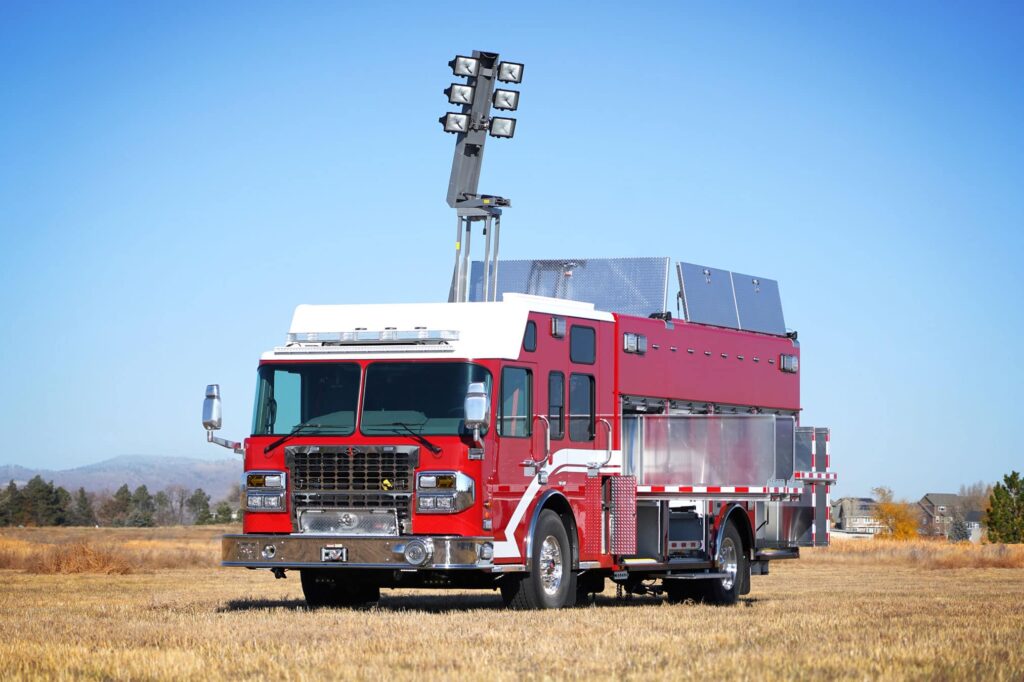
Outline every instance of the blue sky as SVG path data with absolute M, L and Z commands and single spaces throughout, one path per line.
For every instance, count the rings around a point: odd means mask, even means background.
M 247 432 L 258 354 L 283 340 L 293 307 L 300 303 L 443 301 L 450 279 L 453 214 L 444 202 L 454 138 L 440 131 L 451 56 L 474 49 L 492 50 L 526 64 L 516 139 L 489 143 L 480 189 L 514 200 L 503 221 L 502 256 L 508 258 L 660 255 L 779 279 L 788 325 L 801 332 L 804 422 L 832 426 L 839 494 L 862 494 L 883 483 L 909 498 L 1024 469 L 1018 449 L 1024 241 L 1024 11 L 1019 3 L 730 4 L 511 3 L 507 19 L 494 5 L 477 15 L 432 3 L 37 3 L 0 3 L 0 325 L 6 379 L 0 387 L 0 429 L 8 436 L 1 462 L 63 469 L 126 453 L 222 458 L 229 453 L 205 443 L 198 412 L 206 382 L 222 383 L 227 437 Z

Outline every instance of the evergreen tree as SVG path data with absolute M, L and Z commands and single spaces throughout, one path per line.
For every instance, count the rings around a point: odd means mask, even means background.
M 72 525 L 72 518 L 73 514 L 72 503 L 72 496 L 64 487 L 57 487 L 55 491 L 56 500 L 59 510 L 59 515 L 56 521 L 55 525 Z
M 64 503 L 70 500 L 70 496 L 64 490 L 65 499 L 51 483 L 45 481 L 38 475 L 31 479 L 20 493 L 21 507 L 20 513 L 21 523 L 25 525 L 44 526 L 60 525 L 64 522 L 65 516 Z
M 221 524 L 232 523 L 232 509 L 230 504 L 226 501 L 222 501 L 217 506 L 215 512 L 215 522 Z
M 154 520 L 156 524 L 160 526 L 173 525 L 176 523 L 176 517 L 173 510 L 170 495 L 165 491 L 158 491 L 154 497 Z
M 126 525 L 138 527 L 150 527 L 155 525 L 154 517 L 155 509 L 155 504 L 152 496 L 145 485 L 140 485 L 135 491 L 132 496 L 129 514 L 126 521 Z
M 116 491 L 112 497 L 104 502 L 101 506 L 98 514 L 102 523 L 109 526 L 125 526 L 131 510 L 132 500 L 132 494 L 127 485 L 128 484 L 124 484 Z
M 1024 543 L 1024 480 L 1017 471 L 1013 471 L 1008 475 L 1004 476 L 1003 482 L 995 484 L 990 499 L 986 519 L 989 540 L 998 543 Z
M 970 540 L 970 530 L 965 520 L 963 513 L 958 508 L 954 513 L 953 519 L 949 527 L 948 538 L 951 542 L 964 542 Z
M 204 492 L 201 488 L 197 488 L 187 500 L 186 505 L 191 514 L 196 525 L 202 525 L 214 522 L 209 507 L 210 496 Z
M 75 496 L 73 510 L 71 516 L 73 520 L 73 525 L 86 526 L 91 526 L 96 525 L 96 516 L 91 501 L 84 488 L 80 487 Z
M 19 491 L 15 483 L 12 479 L 7 488 L 0 496 L 0 526 L 7 526 L 16 525 L 15 518 L 15 512 L 18 508 L 20 504 L 19 496 Z

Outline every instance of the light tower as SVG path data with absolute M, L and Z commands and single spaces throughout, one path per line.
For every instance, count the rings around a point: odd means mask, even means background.
M 449 302 L 463 302 L 469 299 L 468 277 L 470 264 L 471 229 L 474 222 L 482 222 L 485 239 L 482 301 L 496 298 L 497 271 L 501 208 L 510 206 L 510 201 L 502 196 L 479 194 L 478 187 L 486 137 L 511 138 L 515 135 L 516 119 L 503 116 L 491 116 L 491 107 L 503 111 L 515 111 L 518 106 L 520 92 L 495 87 L 495 80 L 505 83 L 521 83 L 524 67 L 522 63 L 499 61 L 498 53 L 473 51 L 472 56 L 456 56 L 449 64 L 454 75 L 466 79 L 465 83 L 453 83 L 445 90 L 449 103 L 461 105 L 461 111 L 447 113 L 439 119 L 445 131 L 457 135 L 455 150 L 447 197 L 448 204 L 457 212 L 457 231 L 455 261 Z

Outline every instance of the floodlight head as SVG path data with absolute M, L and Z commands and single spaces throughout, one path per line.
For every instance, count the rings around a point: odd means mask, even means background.
M 524 66 L 522 63 L 502 62 L 498 65 L 497 74 L 497 80 L 508 83 L 521 83 L 523 75 Z
M 503 138 L 513 138 L 515 131 L 516 119 L 501 117 L 492 117 L 489 129 L 489 134 L 494 137 Z
M 467 133 L 469 129 L 470 118 L 468 114 L 456 113 L 447 113 L 439 119 L 443 126 L 446 133 Z
M 444 92 L 448 97 L 448 101 L 453 104 L 460 104 L 471 105 L 473 101 L 475 87 L 463 84 L 452 83 Z
M 495 89 L 493 96 L 493 105 L 496 109 L 510 111 L 517 110 L 520 92 L 502 89 Z
M 476 58 L 459 55 L 449 62 L 449 65 L 452 69 L 455 76 L 475 77 L 479 70 L 479 60 Z

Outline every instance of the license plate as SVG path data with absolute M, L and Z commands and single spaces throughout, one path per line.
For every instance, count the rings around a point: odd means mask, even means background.
M 346 547 L 339 545 L 333 545 L 329 546 L 321 547 L 321 562 L 337 562 L 342 563 L 348 560 Z

